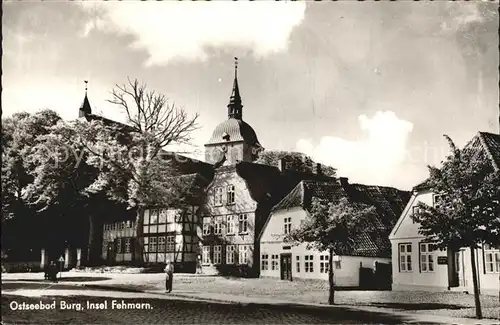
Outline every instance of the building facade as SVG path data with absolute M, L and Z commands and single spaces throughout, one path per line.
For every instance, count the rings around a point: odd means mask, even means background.
M 413 290 L 432 291 L 456 291 L 473 293 L 473 281 L 472 277 L 470 249 L 464 248 L 454 251 L 444 249 L 438 250 L 426 241 L 425 237 L 419 234 L 419 224 L 414 222 L 411 218 L 411 214 L 418 208 L 417 204 L 421 202 L 432 206 L 439 202 L 439 196 L 426 189 L 415 191 L 389 238 L 392 246 L 393 290 L 409 291 Z M 481 293 L 487 294 L 498 295 L 500 285 L 499 281 L 500 271 L 500 250 L 485 246 L 475 251 L 478 280 Z
M 463 248 L 452 251 L 446 249 L 438 250 L 426 241 L 425 237 L 419 234 L 420 225 L 412 220 L 411 216 L 418 208 L 417 203 L 421 202 L 431 206 L 436 206 L 443 194 L 432 193 L 425 182 L 416 187 L 411 198 L 391 233 L 389 237 L 392 245 L 393 285 L 393 290 L 423 290 L 444 291 L 448 290 L 473 293 L 473 287 L 471 253 L 470 248 Z M 480 293 L 498 295 L 500 286 L 500 250 L 485 245 L 475 251 L 475 261 L 477 268 L 478 282 Z M 499 171 L 500 155 L 500 136 L 495 134 L 479 132 L 467 145 L 463 150 L 474 150 L 479 155 L 485 155 L 491 162 L 494 170 Z
M 295 228 L 299 227 L 302 221 L 306 219 L 310 212 L 312 198 L 318 198 L 333 202 L 344 196 L 354 202 L 358 202 L 375 206 L 379 215 L 377 231 L 364 234 L 355 240 L 356 246 L 349 251 L 333 256 L 334 277 L 336 286 L 341 287 L 358 287 L 366 285 L 370 282 L 386 282 L 390 280 L 390 275 L 388 266 L 390 262 L 390 244 L 387 238 L 388 233 L 408 200 L 409 193 L 391 188 L 374 187 L 348 183 L 346 178 L 340 180 L 320 181 L 308 180 L 300 182 L 285 198 L 274 207 L 268 220 L 264 226 L 260 238 L 261 269 L 260 273 L 261 277 L 270 277 L 283 280 L 328 280 L 329 260 L 329 253 L 307 248 L 306 244 L 294 245 L 284 242 L 285 235 Z M 366 270 L 372 270 L 373 277 L 368 276 Z M 379 283 L 383 285 L 387 287 L 387 283 Z

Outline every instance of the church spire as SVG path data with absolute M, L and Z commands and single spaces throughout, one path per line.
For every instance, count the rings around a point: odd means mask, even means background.
M 243 107 L 238 84 L 237 76 L 238 62 L 238 58 L 236 57 L 234 58 L 235 62 L 235 67 L 234 69 L 235 73 L 232 92 L 228 106 L 228 118 L 233 118 L 241 120 L 242 118 L 242 109 Z
M 91 114 L 91 107 L 87 96 L 87 92 L 88 88 L 87 89 L 88 83 L 87 79 L 86 81 L 85 79 L 85 95 L 84 100 L 79 110 L 79 117 L 83 117 Z

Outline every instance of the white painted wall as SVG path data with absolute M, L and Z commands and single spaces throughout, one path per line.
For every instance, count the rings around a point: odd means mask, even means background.
M 419 227 L 419 223 L 414 223 L 411 219 L 412 208 L 420 201 L 432 206 L 433 200 L 431 192 L 426 191 L 414 194 L 408 204 L 390 235 L 392 250 L 393 282 L 393 290 L 424 290 L 435 291 L 449 290 L 448 265 L 439 265 L 437 262 L 439 256 L 447 257 L 447 250 L 434 252 L 434 272 L 420 272 L 420 264 L 419 243 L 425 240 L 424 236 L 418 234 Z M 479 285 L 481 289 L 481 293 L 498 295 L 500 286 L 498 273 L 486 273 L 484 267 L 484 255 L 482 249 L 477 249 L 475 255 L 478 274 Z M 452 290 L 463 291 L 473 293 L 473 286 L 470 253 L 470 249 L 465 248 L 461 250 L 463 255 L 460 272 L 463 274 L 463 285 Z M 408 243 L 412 245 L 412 272 L 404 272 L 400 271 L 399 257 L 399 244 Z
M 320 255 L 328 255 L 328 252 L 321 253 L 316 250 L 308 250 L 305 244 L 294 246 L 283 242 L 284 230 L 284 217 L 291 217 L 292 228 L 298 227 L 301 221 L 305 219 L 308 213 L 300 207 L 287 210 L 278 211 L 272 213 L 266 227 L 263 231 L 260 241 L 261 276 L 280 278 L 280 261 L 278 258 L 278 268 L 272 271 L 272 255 L 279 255 L 283 253 L 292 253 L 292 278 L 328 280 L 328 273 L 320 273 Z M 372 268 L 375 262 L 389 263 L 391 258 L 354 257 L 356 256 L 340 256 L 340 269 L 334 268 L 335 281 L 337 286 L 359 286 L 359 272 L 360 264 L 364 267 Z M 305 255 L 313 255 L 313 272 L 305 272 Z M 268 270 L 262 270 L 262 255 L 269 255 L 269 260 Z M 297 273 L 297 262 L 301 265 Z
M 423 289 L 436 290 L 448 289 L 448 265 L 438 265 L 437 262 L 438 256 L 447 256 L 447 251 L 438 251 L 433 253 L 434 259 L 434 272 L 421 273 L 419 269 L 419 245 L 424 239 L 424 237 L 411 237 L 413 238 L 403 239 L 391 240 L 392 248 L 392 263 L 393 285 L 394 290 L 402 289 L 406 286 L 419 287 Z M 401 271 L 399 261 L 399 244 L 411 244 L 412 248 L 411 259 L 412 271 Z

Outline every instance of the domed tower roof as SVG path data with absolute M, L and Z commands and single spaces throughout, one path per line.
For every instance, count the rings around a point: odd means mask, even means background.
M 253 128 L 247 123 L 241 120 L 233 118 L 229 118 L 229 119 L 219 124 L 215 129 L 210 139 L 207 144 L 215 144 L 228 142 L 243 141 L 248 144 L 253 145 L 261 146 L 257 138 L 257 136 Z
M 237 79 L 238 59 L 235 57 L 235 73 L 232 91 L 228 106 L 228 119 L 219 124 L 215 129 L 210 139 L 206 145 L 216 144 L 241 141 L 253 146 L 262 147 L 258 141 L 256 133 L 252 127 L 242 119 L 242 109 L 243 107 Z

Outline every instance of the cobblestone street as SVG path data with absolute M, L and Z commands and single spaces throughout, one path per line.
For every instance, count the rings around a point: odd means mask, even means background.
M 84 296 L 72 297 L 45 297 L 39 298 L 2 295 L 2 324 L 382 324 L 401 324 L 406 322 L 400 317 L 367 312 L 353 311 L 345 308 L 327 309 L 314 309 L 286 306 L 273 306 L 209 303 L 205 302 L 169 299 L 125 298 L 113 298 Z M 55 300 L 58 308 L 62 300 L 67 304 L 76 303 L 81 303 L 85 306 L 87 302 L 98 303 L 108 300 L 108 310 L 62 310 L 58 309 L 54 310 L 12 310 L 11 304 L 14 300 L 17 304 L 28 303 L 35 304 L 40 302 L 51 303 Z M 132 310 L 112 309 L 110 304 L 113 299 L 130 303 L 149 303 L 152 309 Z

